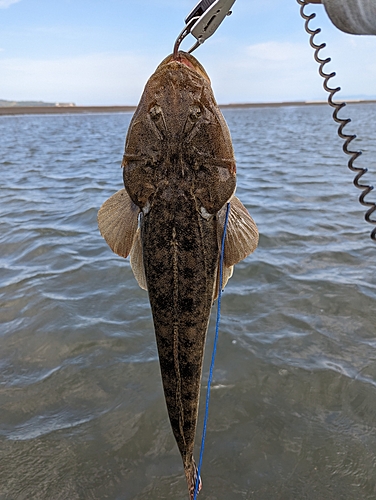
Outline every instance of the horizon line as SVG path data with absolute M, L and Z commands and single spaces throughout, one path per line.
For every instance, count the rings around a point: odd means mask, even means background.
M 137 105 L 74 105 L 70 104 L 66 106 L 62 105 L 45 105 L 39 106 L 35 105 L 23 106 L 0 106 L 0 115 L 33 114 L 56 114 L 95 113 L 118 112 L 131 112 L 137 110 Z M 219 108 L 235 108 L 242 109 L 250 108 L 273 107 L 302 106 L 324 105 L 329 103 L 325 100 L 308 100 L 306 101 L 291 101 L 269 102 L 237 103 L 219 104 Z M 337 102 L 345 102 L 349 104 L 365 104 L 376 103 L 376 99 L 344 99 Z

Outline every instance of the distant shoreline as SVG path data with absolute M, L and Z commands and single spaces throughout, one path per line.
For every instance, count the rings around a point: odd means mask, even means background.
M 72 114 L 95 113 L 111 113 L 134 112 L 137 106 L 71 106 L 67 107 L 49 106 L 13 106 L 11 107 L 0 107 L 0 115 L 14 115 L 37 114 Z
M 53 114 L 73 114 L 96 113 L 116 113 L 133 112 L 136 110 L 136 106 L 69 106 L 65 107 L 51 106 L 27 106 L 23 107 L 19 106 L 14 106 L 10 107 L 0 107 L 0 115 Z M 242 103 L 223 104 L 219 107 L 224 109 L 233 108 L 242 109 L 251 108 L 278 107 L 297 106 L 303 106 L 326 105 L 328 101 L 285 101 L 287 102 Z M 346 103 L 351 104 L 365 104 L 376 103 L 376 100 L 347 100 Z

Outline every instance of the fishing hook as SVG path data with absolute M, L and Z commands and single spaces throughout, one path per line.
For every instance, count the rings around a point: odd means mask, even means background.
M 331 58 L 321 59 L 318 54 L 326 47 L 326 42 L 318 45 L 314 41 L 316 36 L 321 32 L 320 28 L 313 30 L 309 28 L 310 21 L 316 17 L 315 12 L 309 15 L 305 14 L 304 9 L 308 4 L 305 0 L 296 0 L 300 6 L 300 12 L 301 16 L 305 21 L 305 30 L 310 36 L 310 45 L 315 50 L 314 57 L 319 66 L 319 74 L 324 80 L 323 87 L 329 94 L 328 99 L 328 103 L 331 107 L 335 108 L 333 112 L 333 120 L 339 125 L 337 133 L 339 137 L 345 141 L 343 145 L 343 151 L 350 156 L 348 163 L 348 167 L 351 171 L 356 173 L 353 183 L 357 188 L 363 190 L 359 198 L 359 202 L 364 206 L 369 208 L 365 215 L 365 219 L 368 223 L 376 225 L 376 220 L 370 217 L 376 209 L 376 203 L 365 201 L 365 197 L 375 188 L 367 184 L 360 184 L 359 182 L 362 176 L 368 172 L 367 168 L 356 167 L 353 165 L 355 161 L 362 153 L 361 151 L 353 151 L 348 149 L 349 145 L 357 136 L 353 134 L 350 135 L 343 132 L 344 127 L 351 122 L 350 118 L 344 119 L 338 117 L 339 111 L 346 106 L 346 102 L 333 102 L 334 95 L 342 89 L 340 87 L 334 88 L 329 87 L 328 82 L 336 75 L 335 71 L 329 74 L 324 72 L 324 68 L 331 60 Z M 376 228 L 374 228 L 371 234 L 371 238 L 376 242 Z

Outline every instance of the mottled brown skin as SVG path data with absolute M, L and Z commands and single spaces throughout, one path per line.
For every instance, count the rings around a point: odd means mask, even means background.
M 123 166 L 125 188 L 132 200 L 141 210 L 141 234 L 145 272 L 155 329 L 164 391 L 171 425 L 182 457 L 190 493 L 192 498 L 196 471 L 193 455 L 205 338 L 212 305 L 219 258 L 218 233 L 222 231 L 215 216 L 231 197 L 235 189 L 235 161 L 228 128 L 214 98 L 208 77 L 203 69 L 193 57 L 179 52 L 179 59 L 175 62 L 171 56 L 162 63 L 147 84 L 139 106 L 132 120 L 127 138 Z

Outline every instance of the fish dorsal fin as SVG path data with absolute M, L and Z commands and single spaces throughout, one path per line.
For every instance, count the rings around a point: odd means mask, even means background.
M 147 285 L 144 267 L 143 258 L 143 254 L 141 236 L 141 232 L 139 228 L 138 228 L 134 239 L 133 244 L 130 255 L 130 261 L 133 273 L 139 285 L 142 289 L 147 290 Z
M 228 268 L 234 265 L 242 260 L 255 250 L 257 246 L 259 237 L 257 226 L 247 210 L 237 197 L 233 196 L 230 201 L 231 203 L 226 235 L 225 245 L 224 266 Z M 225 222 L 227 205 L 225 205 L 218 213 L 218 219 L 221 230 L 218 235 L 219 243 L 222 235 Z
M 133 203 L 126 190 L 122 189 L 109 198 L 101 207 L 98 213 L 98 223 L 99 229 L 103 237 L 114 253 L 125 258 L 129 255 L 138 226 L 138 217 L 140 210 L 138 206 Z

